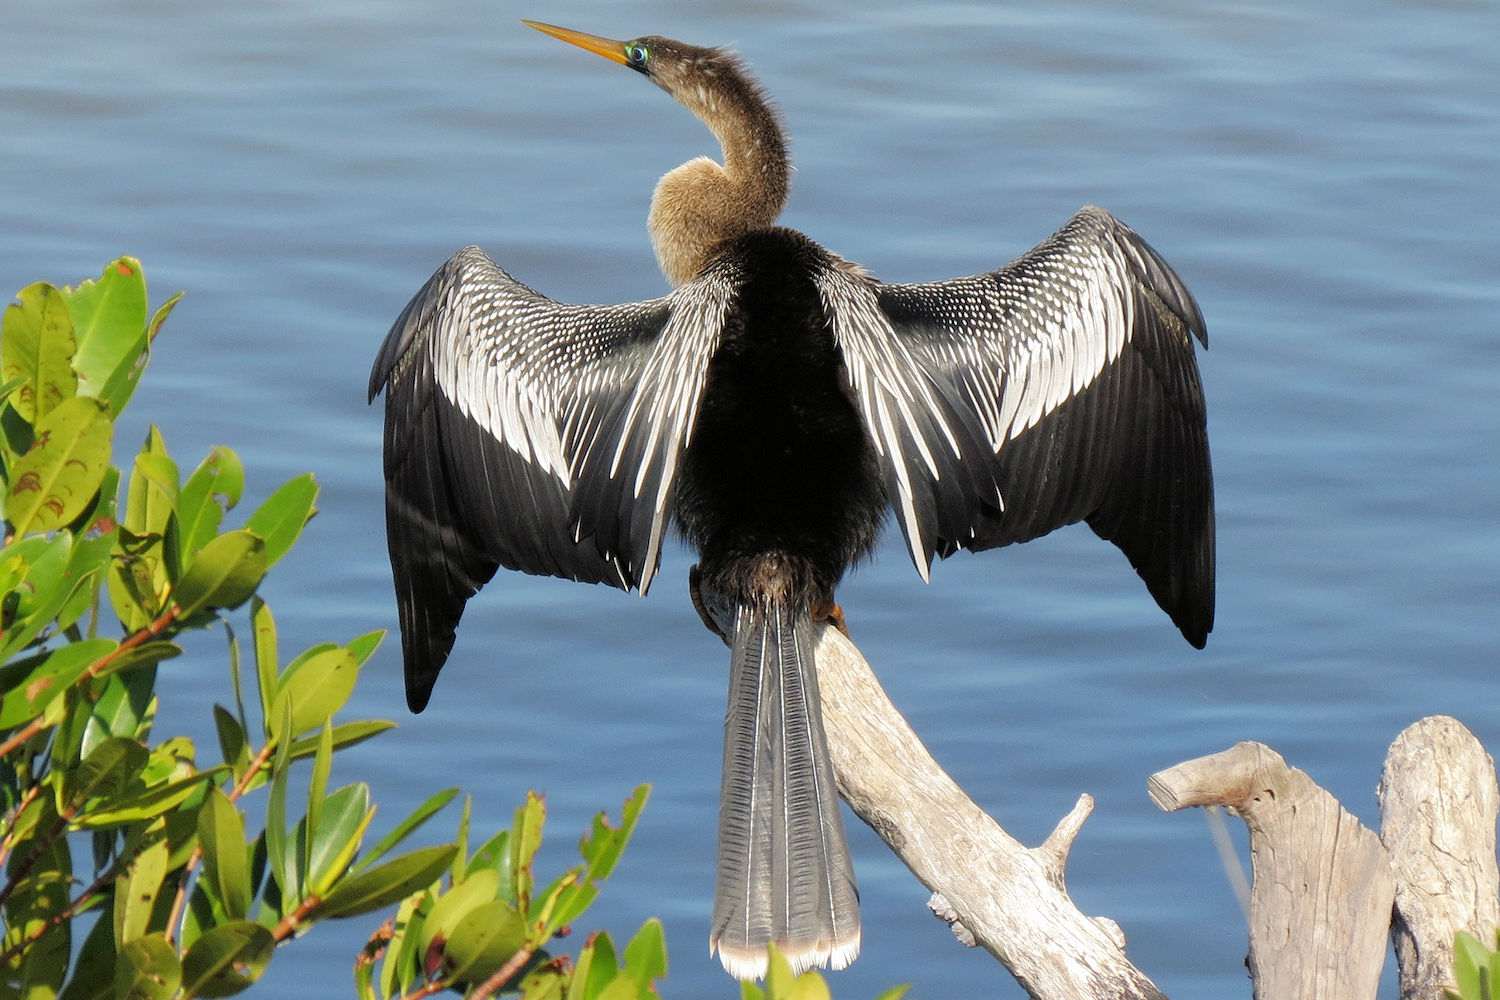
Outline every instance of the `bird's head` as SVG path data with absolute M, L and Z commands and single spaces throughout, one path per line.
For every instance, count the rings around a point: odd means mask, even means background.
M 661 36 L 650 35 L 627 40 L 612 39 L 530 20 L 522 21 L 530 27 L 640 73 L 659 86 L 679 102 L 702 117 L 715 113 L 717 102 L 729 91 L 753 86 L 737 57 L 723 49 L 696 46 Z
M 723 244 L 752 229 L 773 225 L 786 201 L 790 167 L 781 128 L 770 103 L 736 57 L 725 50 L 695 46 L 660 36 L 643 36 L 625 42 L 532 21 L 524 21 L 528 26 L 645 75 L 705 123 L 718 139 L 725 156 L 722 164 L 700 156 L 666 173 L 657 184 L 647 225 L 664 273 L 674 286 L 693 279 Z

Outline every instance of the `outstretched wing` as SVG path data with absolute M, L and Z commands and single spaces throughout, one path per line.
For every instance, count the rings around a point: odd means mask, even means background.
M 370 400 L 386 389 L 385 456 L 388 538 L 403 642 L 408 704 L 420 712 L 450 651 L 465 603 L 500 567 L 645 591 L 658 564 L 668 502 L 679 458 L 691 431 L 706 371 L 738 279 L 730 264 L 715 267 L 662 299 L 612 306 L 575 306 L 556 303 L 511 278 L 478 248 L 469 246 L 446 262 L 407 305 L 382 345 L 369 379 Z
M 917 570 L 926 578 L 932 557 L 1025 541 L 1081 519 L 1120 548 L 1190 643 L 1201 648 L 1213 623 L 1215 574 L 1213 494 L 1204 402 L 1191 336 L 1207 344 L 1204 320 L 1190 293 L 1164 260 L 1133 231 L 1103 210 L 1089 205 L 1044 243 L 998 271 L 940 283 L 883 285 L 847 268 L 828 268 L 818 281 L 873 440 L 882 457 L 888 488 Z

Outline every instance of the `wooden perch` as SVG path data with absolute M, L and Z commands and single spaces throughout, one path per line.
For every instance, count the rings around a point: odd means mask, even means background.
M 1008 834 L 941 769 L 889 699 L 858 650 L 842 633 L 823 626 L 815 652 L 825 723 L 841 793 L 856 813 L 880 835 L 934 896 L 928 906 L 951 925 L 962 943 L 982 946 L 997 957 L 1035 1000 L 1166 1000 L 1154 984 L 1125 958 L 1123 933 L 1113 921 L 1085 916 L 1071 901 L 1064 886 L 1068 851 L 1094 804 L 1085 794 L 1040 847 L 1027 848 Z
M 1382 811 L 1382 838 L 1396 877 L 1394 937 L 1403 1000 L 1442 1000 L 1444 985 L 1450 985 L 1455 932 L 1465 929 L 1487 943 L 1500 921 L 1500 876 L 1496 863 L 1496 821 L 1500 806 L 1494 763 L 1473 734 L 1451 717 L 1437 716 L 1421 720 L 1403 731 L 1389 748 L 1378 793 Z
M 1192 760 L 1151 776 L 1147 787 L 1152 798 L 1164 811 L 1211 804 L 1225 806 L 1240 815 L 1249 826 L 1253 876 L 1249 965 L 1254 982 L 1254 996 L 1263 1000 L 1373 1000 L 1377 991 L 1396 887 L 1379 838 L 1340 806 L 1336 799 L 1264 744 L 1244 741 L 1223 752 Z
M 1378 839 L 1309 778 L 1261 743 L 1243 743 L 1223 752 L 1183 763 L 1152 776 L 1147 785 L 1153 800 L 1164 810 L 1211 804 L 1225 805 L 1243 817 L 1250 829 L 1253 873 L 1250 956 L 1255 996 L 1264 1000 L 1361 1000 L 1375 996 L 1388 932 L 1395 940 L 1402 1000 L 1441 1000 L 1451 983 L 1454 934 L 1464 929 L 1487 941 L 1500 923 L 1500 876 L 1496 863 L 1496 822 L 1500 801 L 1493 761 L 1472 734 L 1453 718 L 1428 717 L 1407 728 L 1389 748 L 1380 787 L 1383 831 Z

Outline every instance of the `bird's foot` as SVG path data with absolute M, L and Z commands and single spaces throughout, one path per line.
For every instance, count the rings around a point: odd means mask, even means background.
M 815 622 L 827 622 L 840 631 L 847 638 L 852 639 L 844 614 L 840 605 L 830 598 L 815 603 L 812 609 L 811 616 Z

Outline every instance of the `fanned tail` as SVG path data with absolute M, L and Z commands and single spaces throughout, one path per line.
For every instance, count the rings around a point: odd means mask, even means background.
M 709 946 L 728 971 L 741 980 L 765 975 L 768 943 L 775 943 L 796 971 L 818 966 L 842 969 L 856 958 L 860 944 L 858 896 L 846 843 L 823 725 L 812 647 L 812 624 L 808 609 L 773 605 L 738 608 L 734 620 L 718 843 L 718 875 Z

